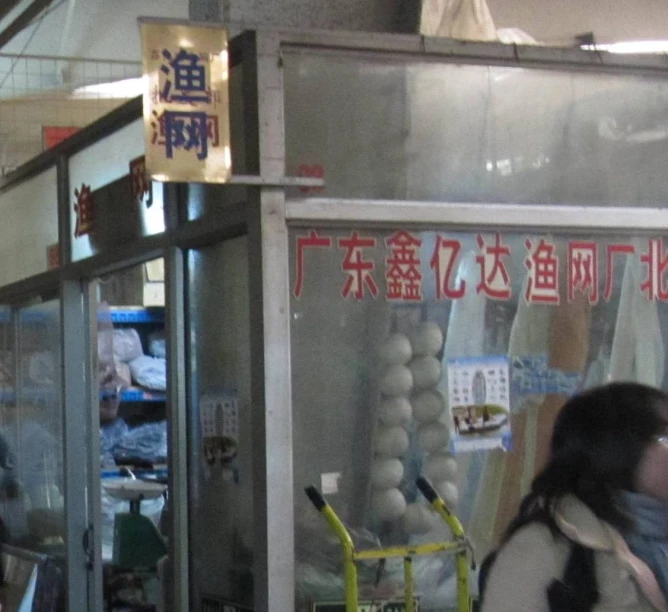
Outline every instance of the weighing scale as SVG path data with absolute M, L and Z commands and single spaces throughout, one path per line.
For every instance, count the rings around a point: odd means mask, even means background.
M 164 539 L 151 519 L 141 514 L 140 509 L 142 500 L 156 499 L 164 494 L 167 488 L 165 484 L 134 479 L 129 480 L 125 479 L 121 481 L 114 481 L 103 484 L 105 491 L 111 496 L 117 499 L 129 502 L 130 507 L 129 512 L 117 513 L 114 518 L 114 533 L 112 563 L 116 568 L 131 571 L 145 570 L 156 571 L 158 560 L 167 554 L 167 547 Z

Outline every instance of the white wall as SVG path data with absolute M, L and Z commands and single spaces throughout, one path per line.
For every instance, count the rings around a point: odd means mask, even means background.
M 2 53 L 22 53 L 44 55 L 61 55 L 83 57 L 94 59 L 116 59 L 137 61 L 141 60 L 139 31 L 137 21 L 138 16 L 153 17 L 188 18 L 188 0 L 69 0 L 45 17 L 31 41 L 27 43 L 36 25 L 32 25 L 2 49 Z M 74 6 L 73 15 L 68 27 L 68 9 Z

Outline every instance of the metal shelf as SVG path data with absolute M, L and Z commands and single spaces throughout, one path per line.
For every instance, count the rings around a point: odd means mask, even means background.
M 59 390 L 54 387 L 48 388 L 37 388 L 24 388 L 20 394 L 23 399 L 27 401 L 37 402 L 49 400 L 54 401 L 58 396 Z M 3 389 L 0 389 L 0 402 L 14 402 L 17 398 L 17 394 L 15 390 L 11 388 L 7 388 Z
M 155 391 L 135 388 L 125 389 L 121 394 L 121 401 L 126 402 L 164 402 L 166 399 L 166 392 Z
M 112 323 L 127 324 L 165 323 L 165 314 L 164 307 L 110 307 L 109 311 L 111 315 L 111 319 Z
M 166 399 L 166 392 L 150 390 L 136 387 L 132 387 L 121 391 L 121 402 L 164 402 Z M 116 393 L 110 391 L 102 391 L 100 394 L 100 399 L 104 399 Z

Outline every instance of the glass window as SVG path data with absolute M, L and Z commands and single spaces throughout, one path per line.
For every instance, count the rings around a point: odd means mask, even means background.
M 57 183 L 55 167 L 50 169 L 0 193 L 0 213 L 4 222 L 0 231 L 0 257 L 3 263 L 0 267 L 0 286 L 14 282 L 45 271 L 52 266 L 49 262 L 49 247 L 57 247 L 58 237 Z M 27 249 L 23 247 L 27 244 L 32 246 Z
M 143 120 L 137 120 L 79 152 L 70 159 L 69 171 L 72 205 L 70 216 L 70 227 L 72 234 L 72 260 L 76 261 L 106 250 L 114 249 L 124 242 L 130 242 L 144 236 L 163 232 L 165 228 L 163 204 L 163 184 L 151 181 L 144 187 L 148 190 L 140 198 L 134 195 L 137 184 L 131 176 L 131 163 L 144 155 L 144 133 Z
M 419 474 L 427 475 L 462 521 L 481 559 L 498 540 L 546 454 L 552 421 L 566 397 L 578 390 L 612 379 L 631 379 L 666 388 L 665 340 L 668 329 L 667 253 L 664 236 L 521 232 L 406 231 L 396 227 L 383 230 L 310 228 L 291 229 L 294 481 L 298 610 L 306 611 L 313 602 L 343 600 L 340 550 L 302 490 L 312 483 L 325 490 L 328 500 L 355 534 L 359 546 L 437 541 L 450 534 L 426 505 L 413 483 Z M 453 565 L 450 557 L 418 557 L 414 564 L 421 610 L 440 610 L 454 603 Z M 370 598 L 401 592 L 404 577 L 401 560 L 387 562 L 375 591 L 377 566 L 363 566 L 360 573 L 361 592 Z
M 668 132 L 665 128 L 668 90 L 665 78 L 612 75 L 477 65 L 462 65 L 352 57 L 341 54 L 291 53 L 285 55 L 285 107 L 287 167 L 288 175 L 324 176 L 327 188 L 294 190 L 294 197 L 309 195 L 413 200 L 569 204 L 663 206 L 668 192 L 668 182 L 663 171 L 668 155 Z
M 188 253 L 190 339 L 191 343 L 189 429 L 191 609 L 224 609 L 223 601 L 253 607 L 253 498 L 250 384 L 250 335 L 247 238 L 243 236 Z
M 1 472 L 0 513 L 7 541 L 23 548 L 64 556 L 64 480 L 62 446 L 62 422 L 60 344 L 60 314 L 58 301 L 54 300 L 14 311 L 7 308 L 0 311 L 0 385 L 2 402 L 0 408 L 0 462 Z

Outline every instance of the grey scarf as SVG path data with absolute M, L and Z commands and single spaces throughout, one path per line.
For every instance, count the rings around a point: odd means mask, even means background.
M 624 492 L 622 498 L 628 512 L 634 523 L 635 529 L 631 532 L 624 535 L 631 551 L 648 565 L 653 572 L 665 597 L 668 599 L 668 506 L 652 498 L 642 494 L 628 492 Z

